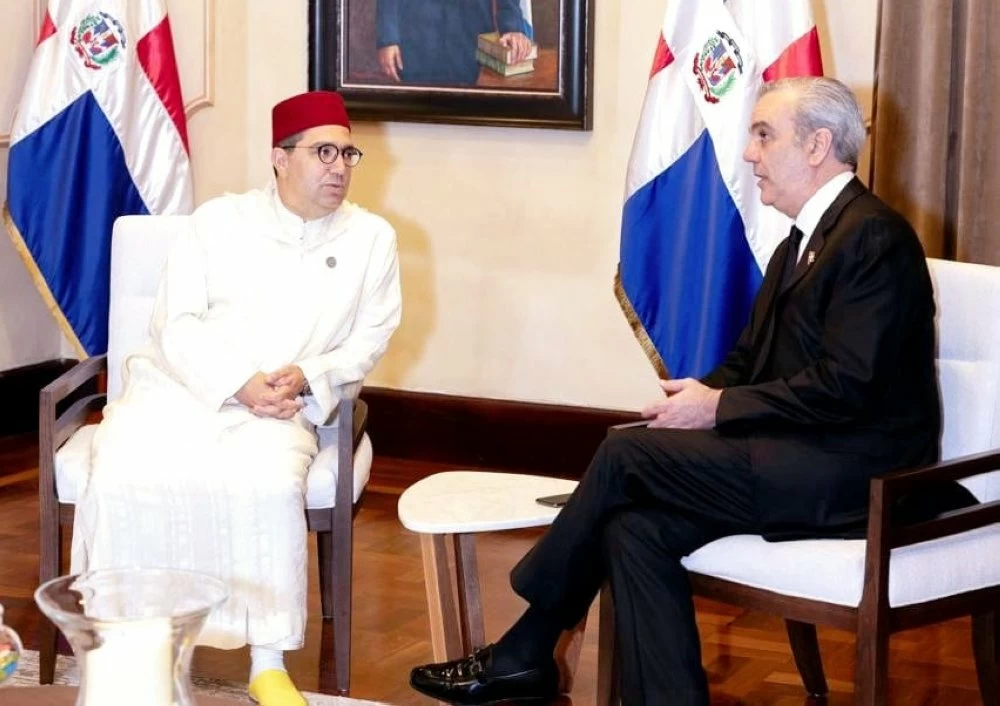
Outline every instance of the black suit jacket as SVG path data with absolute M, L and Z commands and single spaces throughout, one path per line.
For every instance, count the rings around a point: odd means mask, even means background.
M 874 196 L 855 177 L 825 212 L 806 246 L 788 286 L 781 288 L 782 270 L 789 244 L 787 238 L 777 249 L 770 262 L 749 323 L 725 361 L 701 381 L 712 387 L 724 388 L 717 412 L 717 428 L 722 434 L 746 436 L 757 481 L 756 506 L 765 536 L 772 538 L 818 534 L 851 534 L 862 528 L 867 511 L 870 477 L 888 470 L 936 461 L 939 455 L 940 405 L 935 370 L 934 294 L 921 244 L 905 219 Z

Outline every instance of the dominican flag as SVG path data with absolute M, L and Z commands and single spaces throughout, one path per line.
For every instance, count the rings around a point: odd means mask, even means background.
M 193 202 L 185 118 L 170 26 L 162 0 L 50 0 L 11 134 L 7 196 L 2 216 L 17 248 L 61 327 L 82 357 L 106 352 L 108 333 L 110 243 L 113 223 L 120 215 L 189 213 Z
M 762 205 L 751 167 L 741 159 L 748 140 L 749 119 L 760 83 L 786 77 L 822 74 L 818 37 L 807 0 L 669 0 L 628 168 L 616 293 L 629 322 L 658 372 L 665 377 L 701 377 L 721 362 L 748 321 L 751 306 L 771 254 L 790 229 L 790 220 L 773 209 Z

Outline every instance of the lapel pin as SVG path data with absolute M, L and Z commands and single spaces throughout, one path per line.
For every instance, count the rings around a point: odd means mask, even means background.
M 336 258 L 332 256 L 326 258 L 326 266 L 329 268 L 333 268 L 336 266 L 337 262 Z
M 807 254 L 807 265 L 812 265 L 815 261 L 816 257 L 816 253 L 813 251 L 809 251 Z

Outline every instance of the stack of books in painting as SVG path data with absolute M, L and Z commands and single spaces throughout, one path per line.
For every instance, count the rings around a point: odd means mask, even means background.
M 534 62 L 538 54 L 537 44 L 532 43 L 531 50 L 525 59 L 516 63 L 512 61 L 514 51 L 501 43 L 499 32 L 478 34 L 477 55 L 477 62 L 502 76 L 509 77 L 534 71 Z

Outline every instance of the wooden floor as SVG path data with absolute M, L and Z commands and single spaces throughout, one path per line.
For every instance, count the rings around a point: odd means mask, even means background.
M 352 695 L 401 705 L 433 703 L 407 688 L 408 669 L 431 659 L 431 654 L 418 538 L 398 525 L 395 508 L 400 484 L 414 472 L 413 464 L 377 458 L 371 484 L 356 522 Z M 780 619 L 705 601 L 697 604 L 705 658 L 715 706 L 757 705 L 794 706 L 823 703 L 846 706 L 852 703 L 853 635 L 824 628 L 819 632 L 831 694 L 826 702 L 806 699 L 794 666 Z M 0 601 L 6 605 L 8 622 L 20 632 L 28 648 L 38 648 L 35 632 L 42 618 L 30 598 L 37 579 L 37 486 L 32 468 L 35 456 L 30 438 L 0 439 Z M 893 637 L 891 651 L 891 704 L 901 706 L 957 706 L 979 704 L 968 621 L 955 621 L 932 628 L 913 631 Z M 507 572 L 540 534 L 535 530 L 480 535 L 478 545 L 488 640 L 498 637 L 524 606 L 508 587 Z M 313 545 L 310 584 L 310 615 L 306 648 L 290 655 L 289 668 L 296 683 L 305 690 L 329 691 L 333 663 L 329 628 L 320 620 Z M 197 674 L 239 681 L 245 680 L 249 661 L 246 650 L 227 652 L 199 648 L 194 667 Z M 561 706 L 594 704 L 596 657 L 596 611 L 592 611 L 575 688 Z

